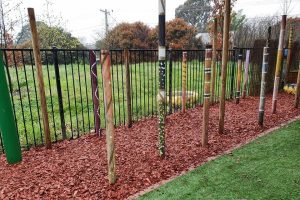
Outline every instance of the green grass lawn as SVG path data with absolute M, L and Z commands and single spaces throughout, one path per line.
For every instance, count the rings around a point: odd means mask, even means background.
M 233 151 L 232 155 L 225 155 L 215 160 L 211 161 L 184 175 L 143 196 L 138 199 L 182 199 L 215 199 L 219 200 L 224 199 L 286 199 L 300 199 L 300 158 L 299 154 L 300 150 L 300 121 L 297 121 L 264 137 L 260 138 L 249 144 L 237 150 Z

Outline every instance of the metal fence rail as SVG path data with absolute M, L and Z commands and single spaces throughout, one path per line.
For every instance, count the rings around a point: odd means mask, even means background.
M 89 50 L 53 49 L 41 49 L 47 104 L 52 142 L 56 142 L 65 138 L 70 139 L 77 138 L 84 134 L 94 131 L 94 110 Z M 35 69 L 32 49 L 2 49 L 4 56 L 5 65 L 17 128 L 22 147 L 28 149 L 32 146 L 43 145 L 43 128 L 41 124 L 40 102 L 36 80 L 36 69 Z M 129 50 L 129 57 L 131 105 L 131 110 L 133 121 L 137 121 L 143 118 L 155 116 L 157 112 L 157 102 L 156 98 L 158 85 L 158 73 L 157 50 Z M 114 109 L 114 122 L 116 126 L 127 124 L 127 104 L 124 67 L 125 55 L 124 50 L 111 50 L 111 68 Z M 191 92 L 191 97 L 187 104 L 188 109 L 203 104 L 204 64 L 204 50 L 185 50 L 188 56 L 187 83 L 187 90 Z M 173 95 L 181 91 L 182 83 L 182 56 L 183 50 L 168 50 L 166 66 L 166 94 L 172 94 L 165 105 L 167 114 L 179 111 L 181 106 Z M 226 92 L 226 99 L 235 98 L 237 55 L 234 50 L 230 50 L 230 59 L 228 67 L 228 78 Z M 105 128 L 105 118 L 103 94 L 102 67 L 97 62 L 101 128 Z M 221 51 L 217 51 L 217 72 L 215 93 L 217 102 L 220 89 Z M 94 50 L 99 61 L 100 50 Z M 0 142 L 2 147 L 1 133 Z

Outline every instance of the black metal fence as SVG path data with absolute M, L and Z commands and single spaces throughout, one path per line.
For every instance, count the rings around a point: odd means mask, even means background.
M 41 51 L 47 104 L 49 115 L 51 138 L 54 143 L 63 139 L 63 131 L 69 139 L 77 138 L 84 134 L 94 131 L 93 97 L 89 59 L 89 50 L 80 50 L 58 49 L 42 49 Z M 43 129 L 41 121 L 40 104 L 36 74 L 32 49 L 2 49 L 4 56 L 5 65 L 17 128 L 22 147 L 28 149 L 32 146 L 43 145 Z M 158 86 L 158 73 L 157 50 L 129 50 L 129 57 L 130 67 L 132 118 L 137 121 L 143 118 L 155 116 L 157 112 L 157 103 L 156 98 Z M 127 122 L 127 105 L 124 66 L 124 50 L 111 50 L 112 67 L 111 68 L 114 109 L 114 122 L 116 126 L 123 125 Z M 190 93 L 187 107 L 191 108 L 202 104 L 203 100 L 204 70 L 205 50 L 185 50 L 188 56 L 187 89 Z M 168 50 L 168 59 L 166 65 L 166 93 L 176 94 L 176 91 L 180 93 L 182 84 L 182 56 L 183 50 Z M 226 91 L 226 99 L 234 98 L 236 85 L 237 61 L 237 51 L 230 50 L 230 60 L 228 64 L 228 77 Z M 98 78 L 101 128 L 105 128 L 105 116 L 102 83 L 102 67 L 98 62 Z M 215 94 L 215 101 L 217 101 L 220 93 L 221 51 L 218 51 L 217 72 Z M 170 97 L 171 104 L 165 103 L 167 114 L 177 112 L 181 106 L 178 97 Z M 100 50 L 95 50 L 97 56 L 100 56 Z M 243 52 L 245 58 L 246 48 Z M 251 65 L 249 74 L 251 77 Z M 0 140 L 2 146 L 1 133 Z

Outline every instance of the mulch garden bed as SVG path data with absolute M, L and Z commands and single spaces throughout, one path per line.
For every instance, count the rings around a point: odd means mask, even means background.
M 218 105 L 214 105 L 211 109 L 210 115 L 209 148 L 202 148 L 200 144 L 202 125 L 202 107 L 191 109 L 184 113 L 177 113 L 167 117 L 166 133 L 167 155 L 165 159 L 159 158 L 157 147 L 157 118 L 145 119 L 134 124 L 132 128 L 120 127 L 116 129 L 116 158 L 118 179 L 116 185 L 110 186 L 107 179 L 107 167 L 105 137 L 100 138 L 93 134 L 89 134 L 78 139 L 54 144 L 52 150 L 47 150 L 43 147 L 29 150 L 23 152 L 23 160 L 21 164 L 11 166 L 7 165 L 3 154 L 0 158 L 0 199 L 106 199 L 124 199 L 159 182 L 181 173 L 192 167 L 201 165 L 210 157 L 219 155 L 232 148 L 256 136 L 265 130 L 276 126 L 290 119 L 300 115 L 300 109 L 293 109 L 293 102 L 294 96 L 281 93 L 278 100 L 277 114 L 271 114 L 271 95 L 266 98 L 266 108 L 265 125 L 263 129 L 257 125 L 259 97 L 250 97 L 241 100 L 238 106 L 233 101 L 226 104 L 225 134 L 218 134 Z

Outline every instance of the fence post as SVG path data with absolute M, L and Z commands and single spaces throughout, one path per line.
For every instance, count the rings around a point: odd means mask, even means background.
M 58 61 L 57 47 L 56 49 L 55 45 L 53 48 L 52 46 L 53 59 L 55 71 L 55 75 L 56 81 L 57 90 L 58 98 L 59 108 L 61 123 L 62 137 L 64 141 L 67 137 L 66 134 L 66 130 L 64 114 L 64 110 L 63 105 L 61 85 L 60 76 Z
M 183 52 L 182 63 L 182 112 L 185 112 L 186 110 L 186 97 L 187 81 L 187 52 Z
M 298 108 L 299 106 L 300 92 L 300 60 L 299 63 L 299 67 L 298 72 L 297 83 L 296 87 L 295 100 L 295 105 L 294 103 L 295 108 Z
M 101 128 L 100 113 L 99 98 L 98 83 L 97 64 L 95 51 L 89 51 L 90 72 L 90 73 L 92 85 L 92 96 L 94 107 L 94 120 L 95 120 L 94 124 L 94 128 L 97 135 L 100 136 L 101 134 Z
M 286 21 L 287 15 L 282 15 L 281 27 L 279 40 L 277 56 L 276 67 L 274 83 L 273 97 L 272 100 L 272 113 L 274 114 L 276 113 L 277 99 L 280 82 L 281 73 L 283 58 L 283 48 L 284 38 L 286 26 Z
M 0 92 L 1 96 L 0 101 L 0 131 L 2 134 L 2 140 L 6 156 L 7 162 L 10 164 L 14 164 L 19 162 L 23 159 L 22 158 L 20 143 L 15 120 L 13 112 L 12 105 L 8 88 L 7 79 L 5 74 L 3 58 L 2 51 L 0 51 Z
M 169 114 L 172 114 L 172 73 L 173 69 L 172 71 L 173 63 L 173 59 L 172 55 L 173 57 L 172 53 L 173 55 L 172 49 L 169 49 Z
M 202 145 L 203 147 L 207 147 L 208 143 L 208 136 L 209 118 L 209 114 L 210 100 L 210 96 L 211 74 L 212 55 L 212 52 L 211 45 L 209 45 L 206 47 L 205 56 L 205 70 L 204 68 L 205 74 L 204 92 L 204 96 L 203 115 L 203 122 L 202 141 Z
M 286 68 L 284 79 L 284 84 L 286 84 L 289 74 L 291 65 L 292 54 L 293 48 L 293 37 L 294 29 L 295 28 L 291 27 L 289 33 L 288 49 L 288 53 L 287 57 Z
M 108 170 L 108 176 L 109 182 L 110 184 L 114 184 L 116 180 L 115 152 L 114 131 L 114 124 L 113 109 L 112 88 L 110 68 L 111 68 L 110 52 L 106 50 L 102 50 L 101 53 L 102 74 L 103 78 L 104 94 L 104 98 L 106 117 L 106 142 L 107 148 Z
M 41 105 L 41 109 L 43 122 L 45 139 L 46 148 L 49 149 L 51 148 L 51 141 L 49 125 L 48 113 L 47 108 L 46 97 L 45 93 L 43 75 L 42 66 L 40 50 L 39 37 L 37 32 L 35 16 L 34 9 L 32 8 L 28 8 L 28 13 L 30 24 L 31 31 L 32 35 L 32 41 L 33 49 L 35 64 L 37 68 L 37 77 L 39 86 L 39 90 Z
M 246 97 L 247 89 L 247 84 L 249 75 L 249 71 L 250 57 L 250 50 L 247 50 L 246 53 L 246 59 L 244 69 L 244 76 L 243 85 L 243 89 L 242 98 L 245 98 Z
M 127 109 L 127 120 L 128 118 L 127 126 L 130 127 L 132 126 L 132 117 L 131 100 L 131 89 L 130 76 L 130 72 L 129 63 L 130 65 L 129 56 L 129 51 L 130 50 L 126 49 L 124 51 L 124 58 L 125 66 L 124 64 L 125 70 L 125 79 L 126 91 Z
M 236 63 L 236 57 L 237 47 L 233 47 L 232 63 L 231 64 L 231 74 L 230 78 L 231 76 L 230 92 L 230 99 L 233 99 L 234 95 L 234 86 L 235 78 L 234 74 Z
M 217 56 L 217 40 L 218 32 L 217 28 L 218 24 L 217 18 L 214 18 L 214 29 L 213 38 L 212 55 L 212 72 L 211 89 L 211 101 L 210 99 L 211 104 L 213 104 L 215 100 L 215 88 L 216 74 Z
M 224 133 L 225 110 L 225 105 L 226 85 L 227 72 L 228 52 L 229 35 L 230 17 L 230 11 L 231 1 L 229 0 L 225 0 L 225 16 L 224 20 L 223 39 L 222 59 L 222 63 L 221 82 L 221 92 L 220 96 L 219 121 L 219 133 Z
M 237 81 L 236 97 L 236 104 L 239 104 L 240 100 L 241 88 L 241 82 L 242 70 L 242 66 L 243 50 L 241 49 L 239 50 L 238 61 L 238 66 Z

